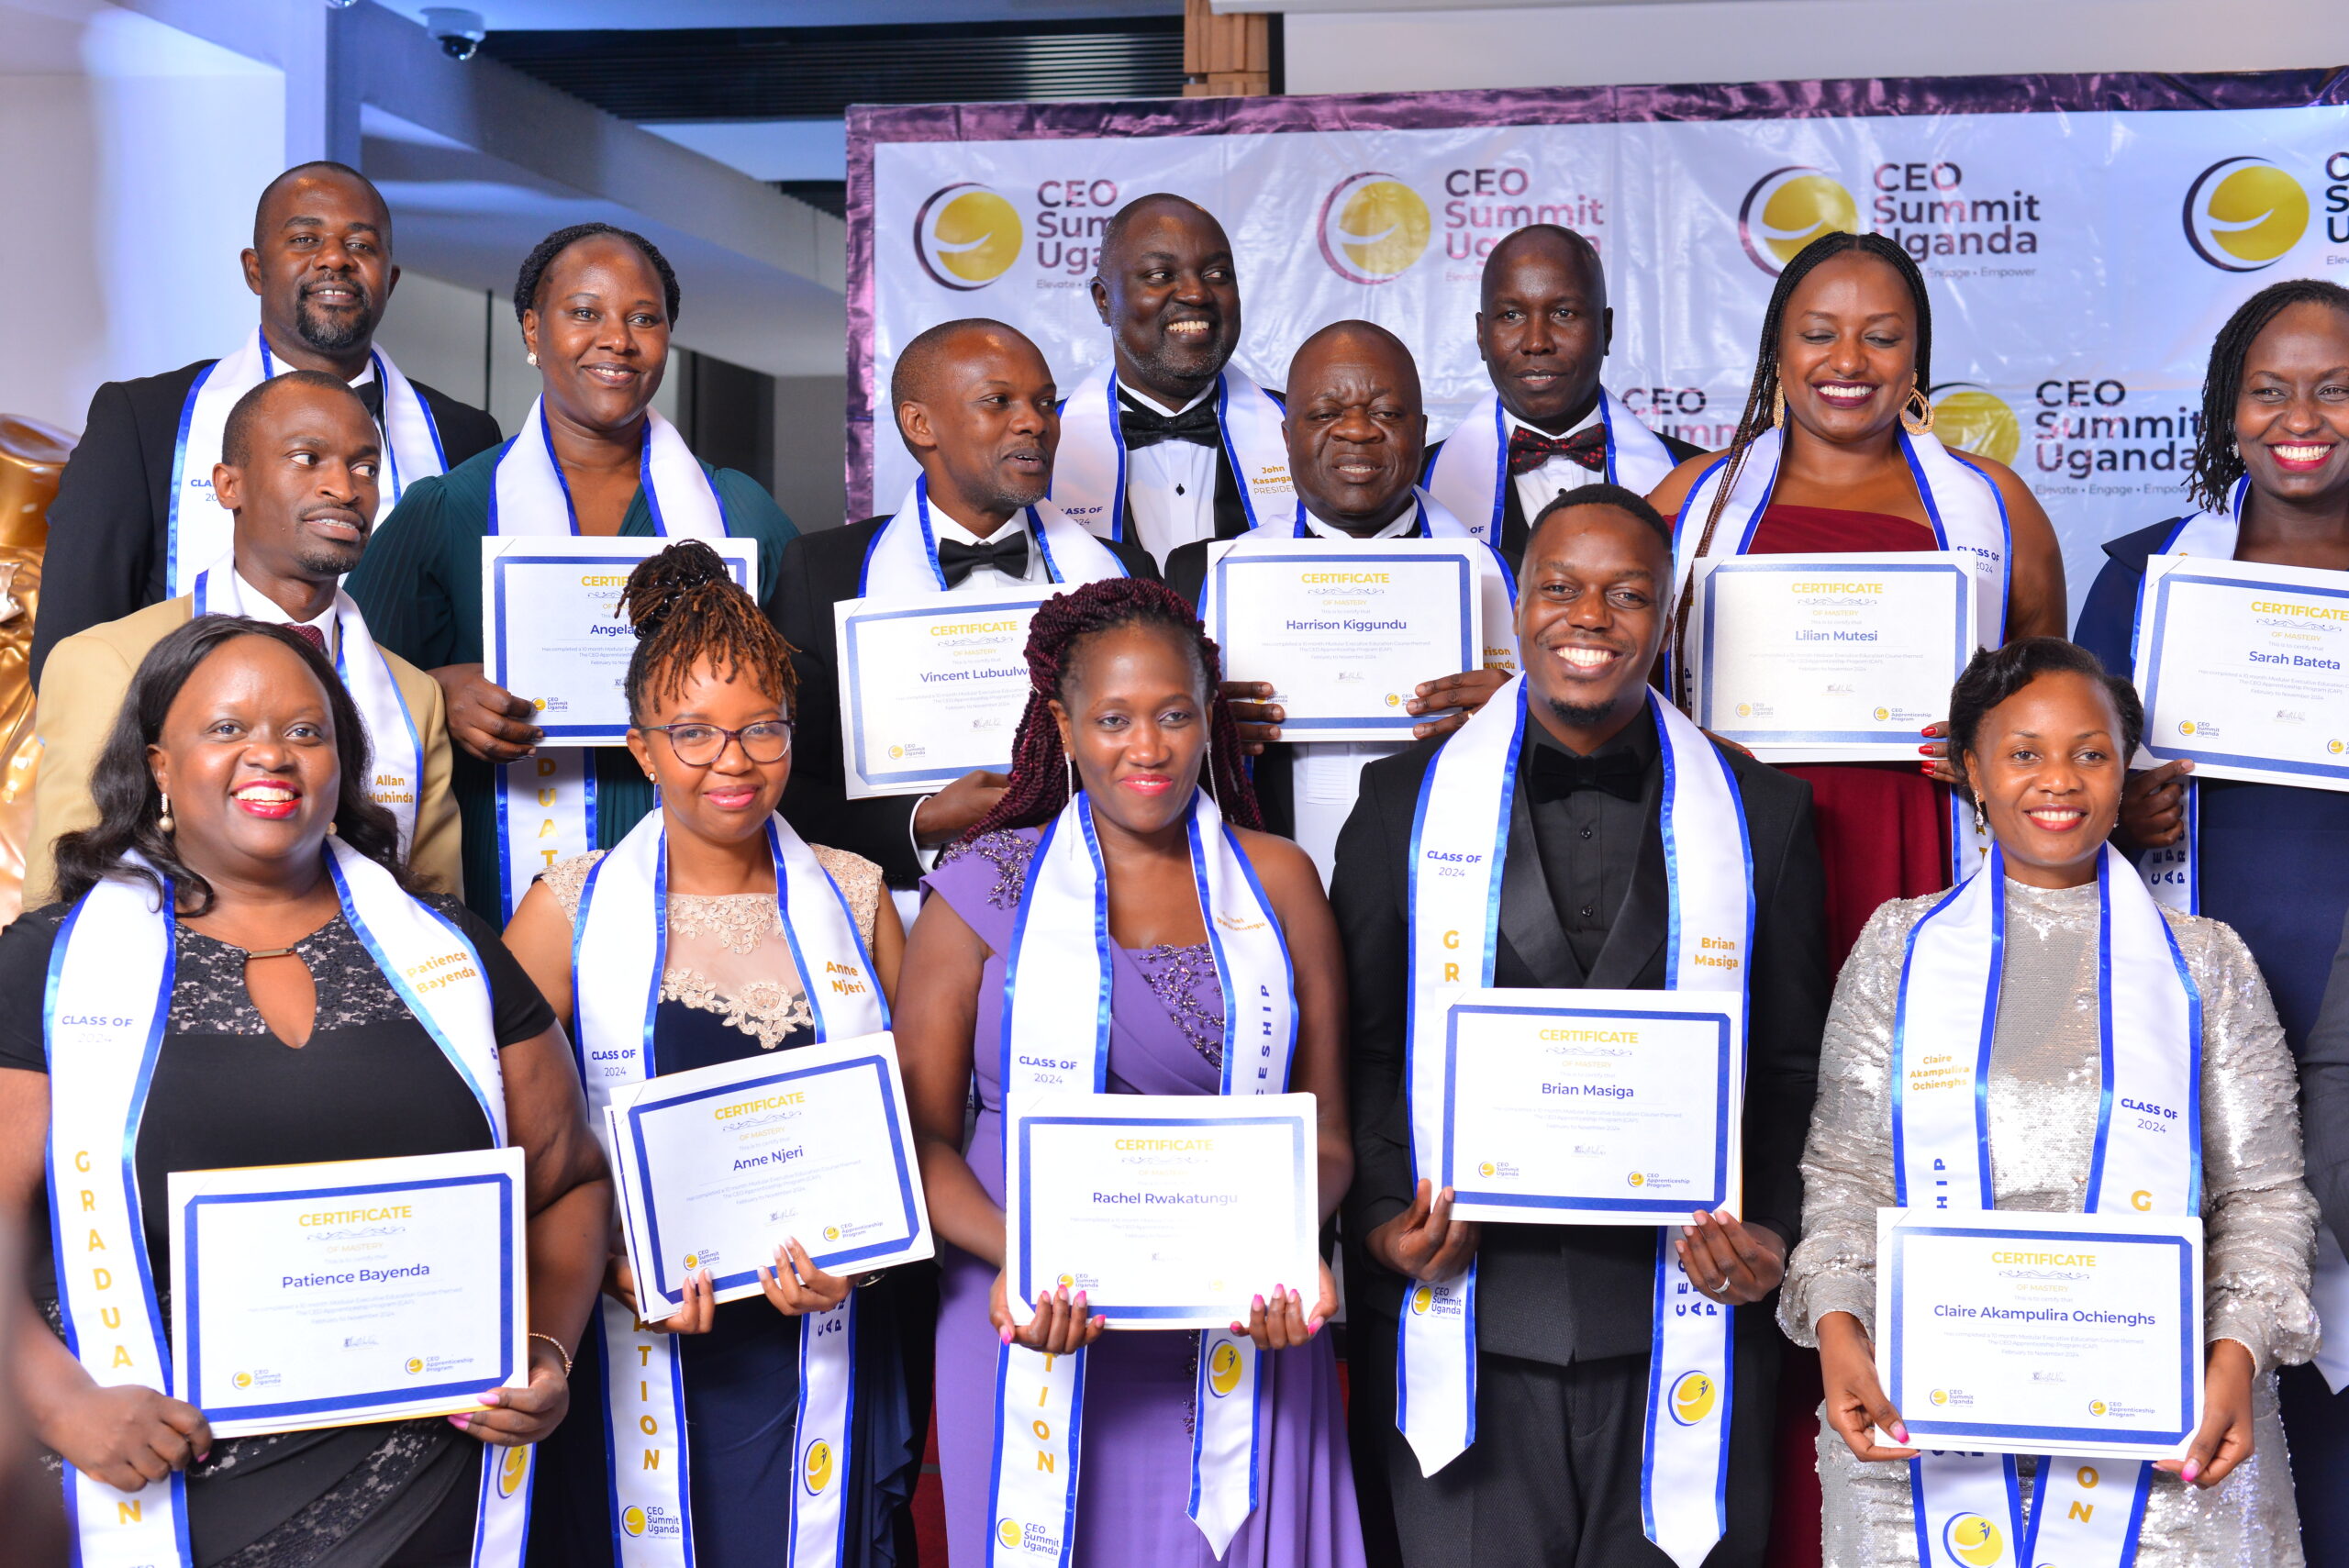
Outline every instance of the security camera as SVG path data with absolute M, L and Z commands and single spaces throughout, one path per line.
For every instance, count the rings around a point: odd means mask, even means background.
M 439 42 L 445 55 L 454 61 L 464 61 L 473 57 L 486 32 L 484 18 L 478 11 L 452 7 L 427 7 L 423 14 L 429 34 Z

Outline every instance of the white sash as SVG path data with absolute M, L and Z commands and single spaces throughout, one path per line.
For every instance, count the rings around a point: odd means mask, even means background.
M 368 795 L 395 816 L 402 858 L 410 853 L 424 777 L 422 743 L 383 650 L 372 639 L 358 606 L 347 593 L 338 587 L 334 603 L 337 629 L 334 664 L 367 727 L 372 761 Z M 273 604 L 268 614 L 254 614 L 244 583 L 228 555 L 196 574 L 190 591 L 194 616 L 219 614 L 277 621 L 284 613 Z
M 2099 859 L 2099 1003 L 2104 1092 L 2087 1188 L 2087 1212 L 2199 1213 L 2200 999 L 2164 916 L 2119 852 L 2107 845 Z M 1995 1207 L 1987 1094 L 2004 954 L 2006 881 L 2002 852 L 1995 849 L 1984 867 L 1916 923 L 1908 940 L 1892 1051 L 1893 1126 L 1898 1197 L 1902 1207 L 1970 1212 Z M 1954 1531 L 1985 1548 L 1999 1542 L 1998 1555 L 1981 1559 L 1981 1568 L 2023 1568 L 2046 1561 L 2075 1568 L 2122 1568 L 2132 1560 L 2151 1466 L 2140 1463 L 2130 1486 L 2097 1487 L 2099 1465 L 2121 1480 L 2126 1462 L 2043 1457 L 2037 1466 L 2041 1490 L 2025 1536 L 2012 1458 L 1929 1451 L 1910 1463 L 1921 1563 L 1933 1568 L 1929 1544 Z M 2172 1107 L 2175 1118 L 2114 1117 L 2113 1106 L 2133 1103 Z
M 168 1393 L 170 1357 L 143 1228 L 136 1159 L 139 1133 L 173 989 L 175 923 L 168 882 L 161 903 L 146 884 L 112 876 L 88 891 L 67 917 L 51 951 L 44 1025 L 51 1094 L 48 1178 L 60 1303 L 69 1346 L 98 1385 L 137 1384 Z M 347 921 L 383 973 L 472 1090 L 499 1145 L 508 1140 L 490 995 L 477 956 L 458 929 L 401 889 L 388 873 L 332 837 L 328 865 Z M 66 1499 L 82 1568 L 143 1568 L 191 1562 L 181 1473 L 127 1494 L 66 1466 Z M 474 1568 L 519 1568 L 529 1503 L 529 1451 L 483 1443 Z M 437 981 L 420 993 L 406 977 L 430 970 Z
M 1493 984 L 1499 906 L 1518 762 L 1529 717 L 1521 675 L 1451 737 L 1429 765 L 1415 816 L 1409 859 L 1410 1005 L 1407 1080 L 1411 1103 L 1414 1172 L 1434 1172 L 1442 1132 L 1442 1041 L 1449 1009 L 1461 992 Z M 1723 1532 L 1734 1310 L 1696 1293 L 1674 1254 L 1674 1226 L 1658 1231 L 1650 1392 L 1641 1485 L 1646 1537 L 1682 1568 L 1697 1568 Z M 1669 703 L 1648 703 L 1662 744 L 1663 790 L 1659 819 L 1668 884 L 1667 989 L 1745 991 L 1753 917 L 1751 853 L 1738 788 L 1729 764 L 1696 726 Z M 1398 1424 L 1427 1474 L 1433 1475 L 1475 1440 L 1475 1264 L 1451 1284 L 1410 1281 L 1398 1338 Z M 1429 865 L 1462 874 L 1422 875 Z
M 593 757 L 585 747 L 541 747 L 533 755 L 498 768 L 497 827 L 502 913 L 509 920 L 532 881 L 555 862 L 596 848 L 596 826 Z M 534 402 L 522 431 L 507 442 L 495 465 L 486 531 L 493 535 L 544 536 L 577 533 L 578 526 L 565 481 L 554 454 L 541 399 Z M 717 489 L 669 420 L 648 408 L 640 481 L 656 535 L 712 539 L 728 536 L 727 519 Z
M 1061 434 L 1049 495 L 1064 514 L 1100 538 L 1126 539 L 1126 452 L 1118 416 L 1115 358 L 1097 368 L 1068 395 L 1061 408 Z M 1278 515 L 1293 499 L 1281 406 L 1236 366 L 1226 365 L 1214 395 L 1223 450 L 1239 485 L 1242 506 L 1252 528 Z
M 1086 795 L 1079 793 L 1047 828 L 1034 853 L 1005 966 L 1001 1078 L 1007 1118 L 1013 1096 L 1045 1090 L 1106 1091 L 1114 970 L 1108 925 L 1108 884 Z M 1197 790 L 1187 823 L 1191 865 L 1223 995 L 1222 1095 L 1279 1094 L 1286 1090 L 1297 1030 L 1293 972 L 1277 916 L 1211 795 Z M 998 1568 L 1072 1563 L 1085 1352 L 1053 1357 L 1010 1344 L 999 1355 L 990 1560 Z M 1261 1371 L 1253 1340 L 1219 1329 L 1200 1332 L 1188 1514 L 1219 1560 L 1258 1502 Z M 1090 1018 L 1071 1005 L 1094 997 Z
M 614 1091 L 653 1076 L 653 1029 L 665 960 L 667 896 L 664 815 L 650 812 L 593 869 L 581 895 L 573 942 L 573 984 L 580 1062 L 592 1124 L 602 1136 Z M 685 1568 L 694 1561 L 681 1364 L 674 1336 L 641 1323 L 619 1302 L 605 1296 L 598 1305 L 606 1359 L 607 1427 L 616 1548 L 621 1568 Z M 799 1397 L 795 1432 L 795 1485 L 785 1560 L 789 1568 L 838 1568 L 846 1520 L 842 1501 L 849 1482 L 855 1296 L 841 1306 L 801 1319 Z M 805 841 L 777 815 L 766 829 L 783 926 L 820 1043 L 888 1029 L 888 1009 L 846 900 Z
M 1467 523 L 1472 534 L 1497 546 L 1501 541 L 1507 496 L 1514 482 L 1508 469 L 1508 429 L 1505 411 L 1497 394 L 1475 404 L 1434 454 L 1425 479 L 1425 491 Z M 1610 393 L 1601 388 L 1598 411 L 1607 435 L 1604 470 L 1591 478 L 1624 485 L 1644 495 L 1658 487 L 1677 463 L 1660 439 Z
M 175 444 L 168 526 L 167 597 L 184 594 L 194 573 L 228 552 L 232 542 L 232 518 L 212 495 L 212 469 L 220 461 L 227 417 L 246 392 L 293 367 L 277 362 L 257 327 L 250 338 L 231 353 L 200 371 L 183 406 Z M 409 483 L 445 472 L 445 457 L 429 408 L 386 354 L 372 350 L 371 362 L 383 394 L 384 465 L 374 521 L 387 517 Z
M 867 550 L 860 576 L 858 597 L 907 597 L 950 590 L 941 566 L 927 497 L 927 477 L 918 476 L 899 511 L 875 534 Z M 1076 585 L 1128 574 L 1116 554 L 1048 500 L 1026 508 L 1026 528 L 1042 554 L 1052 584 Z

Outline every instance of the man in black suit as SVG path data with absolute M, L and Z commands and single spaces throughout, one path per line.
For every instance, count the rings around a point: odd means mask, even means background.
M 1666 1567 L 1667 1558 L 1643 1536 L 1640 1491 L 1656 1274 L 1657 1232 L 1643 1228 L 1476 1224 L 1451 1218 L 1451 1194 L 1415 1177 L 1406 1057 L 1412 963 L 1409 856 L 1422 783 L 1445 741 L 1430 741 L 1365 769 L 1359 803 L 1341 837 L 1334 896 L 1349 967 L 1356 1175 L 1346 1203 L 1357 1465 L 1370 1495 L 1389 1488 L 1407 1568 Z M 1663 751 L 1645 684 L 1667 628 L 1673 562 L 1664 522 L 1633 493 L 1596 484 L 1566 495 L 1539 517 L 1530 539 L 1517 620 L 1529 709 L 1504 851 L 1492 984 L 1499 987 L 1664 988 L 1670 897 L 1659 825 Z M 1736 1304 L 1726 1532 L 1706 1561 L 1714 1568 L 1759 1562 L 1767 1535 L 1778 1340 L 1768 1306 L 1799 1226 L 1800 1173 L 1828 995 L 1820 871 L 1808 784 L 1721 747 L 1741 798 L 1753 878 L 1742 1218 L 1699 1214 L 1676 1243 L 1692 1284 L 1711 1299 Z M 1475 1259 L 1475 1441 L 1430 1478 L 1394 1427 L 1392 1362 L 1406 1280 L 1453 1281 Z M 1735 857 L 1734 838 L 1698 852 Z
M 226 359 L 98 387 L 51 506 L 40 609 L 29 659 L 37 684 L 50 650 L 66 638 L 187 591 L 192 577 L 227 551 L 230 524 L 208 495 L 221 421 L 195 418 L 205 384 L 222 416 L 239 394 L 231 378 L 260 379 L 296 368 L 328 373 L 352 385 L 386 437 L 387 462 L 378 522 L 407 483 L 453 466 L 502 439 L 492 417 L 402 376 L 372 341 L 401 272 L 393 261 L 391 217 L 380 193 L 363 175 L 340 163 L 318 161 L 291 168 L 270 183 L 257 204 L 252 247 L 241 252 L 244 280 L 261 303 L 259 334 Z M 174 490 L 179 491 L 178 550 L 174 561 Z M 198 542 L 217 533 L 217 550 Z

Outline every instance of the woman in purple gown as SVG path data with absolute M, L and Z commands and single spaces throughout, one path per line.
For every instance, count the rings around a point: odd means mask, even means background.
M 1031 1322 L 1017 1329 L 1005 1307 L 1001 1064 L 1005 975 L 1043 824 L 1066 823 L 1071 776 L 1082 786 L 1107 887 L 1110 1009 L 1106 1080 L 1110 1093 L 1217 1095 L 1224 1085 L 1225 991 L 1201 903 L 1190 825 L 1206 814 L 1195 798 L 1203 773 L 1288 954 L 1297 1022 L 1287 1089 L 1317 1095 L 1319 1199 L 1325 1220 L 1352 1176 L 1343 1090 L 1344 995 L 1335 928 L 1311 862 L 1292 843 L 1261 833 L 1230 721 L 1219 700 L 1216 653 L 1186 605 L 1157 584 L 1119 578 L 1054 597 L 1033 621 L 1027 651 L 1033 688 L 1004 800 L 939 865 L 909 942 L 899 992 L 896 1036 L 943 1272 L 937 1338 L 936 1410 L 951 1553 L 960 1565 L 988 1561 L 998 1368 L 1012 1344 L 1062 1354 L 1086 1346 L 1070 1562 L 1144 1568 L 1361 1568 L 1363 1553 L 1331 1340 L 1319 1331 L 1336 1299 L 1326 1265 L 1316 1281 L 1264 1281 L 1249 1319 L 1232 1326 L 1258 1346 L 1257 1499 L 1220 1557 L 1186 1515 L 1192 1476 L 1198 1333 L 1103 1329 L 1083 1301 L 1041 1296 Z M 1069 996 L 1071 1034 L 1083 1034 L 1090 998 Z

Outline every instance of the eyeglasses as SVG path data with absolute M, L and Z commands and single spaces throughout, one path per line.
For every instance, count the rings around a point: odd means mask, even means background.
M 703 723 L 682 723 L 664 726 L 640 726 L 640 730 L 665 734 L 678 761 L 689 766 L 708 766 L 718 761 L 729 740 L 739 742 L 746 759 L 754 763 L 771 763 L 783 760 L 791 750 L 793 728 L 791 720 L 761 721 L 735 730 Z

